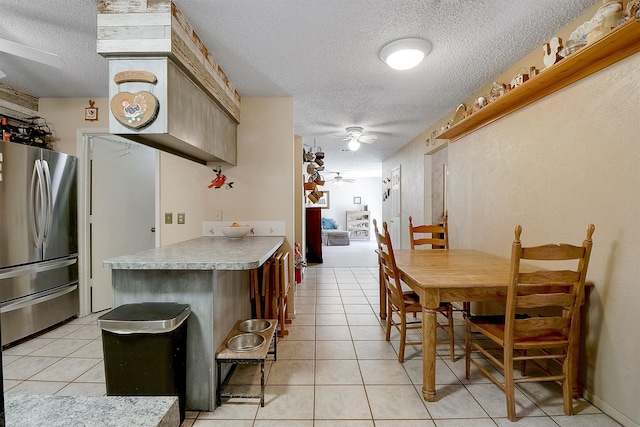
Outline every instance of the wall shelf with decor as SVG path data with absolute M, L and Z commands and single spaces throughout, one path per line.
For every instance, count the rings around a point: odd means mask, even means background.
M 350 235 L 350 239 L 355 240 L 370 240 L 370 211 L 346 211 L 346 225 Z
M 506 93 L 476 112 L 456 123 L 436 136 L 437 139 L 447 139 L 455 141 L 497 120 L 567 86 L 576 82 L 640 51 L 640 18 L 635 18 L 624 23 L 613 29 L 606 35 L 563 59 L 544 70 L 534 77 Z

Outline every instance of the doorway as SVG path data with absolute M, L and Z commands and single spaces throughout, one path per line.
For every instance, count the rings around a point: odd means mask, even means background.
M 103 267 L 103 260 L 116 256 L 130 254 L 155 247 L 158 237 L 156 231 L 157 190 L 156 183 L 158 159 L 157 150 L 107 133 L 86 132 L 82 136 L 82 150 L 77 151 L 81 162 L 79 169 L 79 228 L 80 254 L 79 258 L 81 295 L 80 316 L 112 308 L 111 270 Z

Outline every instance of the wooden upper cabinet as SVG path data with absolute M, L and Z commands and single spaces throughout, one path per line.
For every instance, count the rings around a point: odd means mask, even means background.
M 640 51 L 640 18 L 628 21 L 617 27 L 600 39 L 586 46 L 541 72 L 521 85 L 511 90 L 473 114 L 463 119 L 438 135 L 436 139 L 448 139 L 453 142 L 519 109 L 584 78 Z

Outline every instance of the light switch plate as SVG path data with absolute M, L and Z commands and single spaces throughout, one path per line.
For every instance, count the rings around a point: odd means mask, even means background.
M 173 214 L 168 212 L 166 213 L 165 214 L 165 224 L 172 224 L 173 220 Z

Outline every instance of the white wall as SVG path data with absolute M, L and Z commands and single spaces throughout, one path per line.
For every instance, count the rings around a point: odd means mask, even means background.
M 640 69 L 640 54 L 610 67 L 460 140 L 449 146 L 451 241 L 452 247 L 470 247 L 508 256 L 515 224 L 523 225 L 523 244 L 530 245 L 553 241 L 581 242 L 588 223 L 595 223 L 594 245 L 588 277 L 595 285 L 588 302 L 588 323 L 586 331 L 587 387 L 590 397 L 596 405 L 607 407 L 637 424 L 640 420 L 639 394 L 640 341 L 633 338 L 640 322 L 635 314 L 636 303 L 640 298 L 638 255 L 640 251 L 640 153 L 637 102 L 640 97 L 640 80 L 631 77 Z
M 400 165 L 401 172 L 401 201 L 400 248 L 410 248 L 408 225 L 408 219 L 410 215 L 415 219 L 419 219 L 427 223 L 433 214 L 425 211 L 425 193 L 429 198 L 431 194 L 431 189 L 425 188 L 425 161 L 431 163 L 431 159 L 425 159 L 425 156 L 431 156 L 441 149 L 443 142 L 436 146 L 425 146 L 427 132 L 425 131 L 382 163 L 382 179 L 390 179 L 392 169 Z M 383 220 L 389 221 L 391 214 L 391 198 L 387 198 L 382 204 Z M 390 189 L 390 183 L 382 187 Z M 431 175 L 431 168 L 429 167 L 427 173 Z M 427 202 L 427 206 L 432 205 Z
M 174 212 L 174 223 L 170 225 L 160 224 L 161 246 L 201 236 L 201 221 L 213 220 L 213 210 L 223 210 L 223 220 L 255 221 L 285 220 L 287 242 L 293 242 L 294 222 L 294 165 L 293 104 L 292 98 L 256 98 L 244 97 L 242 101 L 241 123 L 238 127 L 238 166 L 222 165 L 223 172 L 234 184 L 233 189 L 207 189 L 208 185 L 215 175 L 211 168 L 167 153 L 161 153 L 160 174 L 160 213 Z M 99 109 L 98 121 L 84 121 L 84 109 L 89 106 L 89 98 L 44 98 L 39 100 L 39 114 L 46 119 L 55 136 L 55 150 L 76 155 L 76 132 L 78 128 L 108 128 L 109 119 L 108 102 L 107 98 L 92 98 Z M 186 221 L 185 225 L 177 225 L 175 215 L 178 211 L 185 213 Z
M 253 98 L 245 97 L 242 101 L 241 123 L 238 127 L 238 166 L 221 165 L 224 173 L 234 184 L 232 189 L 208 189 L 208 185 L 215 175 L 211 168 L 164 152 L 160 155 L 159 190 L 160 196 L 160 244 L 163 246 L 201 236 L 201 222 L 214 220 L 214 210 L 222 210 L 224 220 L 234 220 L 246 222 L 254 220 L 267 221 L 272 220 L 285 221 L 285 239 L 284 249 L 293 253 L 295 204 L 294 166 L 293 103 L 292 98 Z M 99 120 L 95 122 L 84 121 L 84 108 L 88 106 L 88 99 L 73 98 L 69 99 L 41 99 L 39 113 L 47 119 L 56 139 L 56 150 L 70 154 L 76 155 L 76 132 L 78 128 L 108 128 L 109 113 L 107 99 L 94 99 L 99 110 Z M 164 212 L 174 213 L 174 224 L 164 224 Z M 184 225 L 177 224 L 176 215 L 185 212 L 186 221 Z M 289 308 L 294 309 L 293 300 Z
M 587 279 L 594 285 L 587 304 L 584 357 L 586 361 L 586 398 L 625 425 L 640 425 L 640 407 L 637 403 L 640 390 L 639 371 L 640 340 L 635 338 L 640 322 L 635 314 L 640 296 L 638 257 L 640 250 L 640 156 L 638 106 L 640 95 L 640 80 L 635 77 L 640 66 L 640 55 L 636 54 L 448 145 L 450 242 L 453 248 L 474 248 L 508 257 L 515 224 L 523 224 L 523 244 L 531 245 L 549 242 L 582 242 L 588 223 L 595 223 L 594 247 Z M 414 180 L 415 159 L 427 151 L 424 133 L 383 163 L 383 173 L 400 164 L 403 172 L 403 210 L 407 213 L 418 196 L 405 185 L 405 179 Z
M 344 183 L 340 186 L 336 186 L 332 183 L 328 183 L 320 189 L 330 192 L 330 208 L 322 210 L 322 217 L 335 219 L 337 224 L 344 230 L 346 230 L 346 211 L 364 210 L 366 204 L 370 212 L 371 226 L 371 230 L 373 230 L 372 222 L 375 217 L 380 224 L 382 217 L 382 190 L 380 178 L 357 178 L 354 183 Z M 353 197 L 361 197 L 361 204 L 353 204 Z M 371 231 L 370 238 L 376 239 Z
M 38 114 L 45 119 L 53 134 L 54 138 L 54 150 L 73 155 L 76 155 L 77 128 L 94 128 L 107 129 L 109 116 L 107 98 L 91 98 L 95 103 L 95 107 L 98 108 L 98 121 L 85 121 L 85 108 L 89 107 L 89 98 L 40 98 L 39 104 Z
M 227 176 L 227 182 L 233 182 L 232 188 L 207 188 L 214 176 L 213 167 L 204 166 L 163 152 L 161 156 L 161 212 L 185 212 L 187 221 L 185 225 L 161 225 L 162 246 L 200 236 L 202 221 L 214 221 L 214 210 L 222 210 L 222 220 L 228 221 L 249 222 L 253 220 L 268 221 L 286 221 L 286 249 L 290 251 L 294 237 L 294 169 L 294 156 L 293 105 L 292 98 L 256 98 L 244 97 L 242 101 L 241 122 L 238 128 L 238 166 L 220 164 L 223 174 Z

